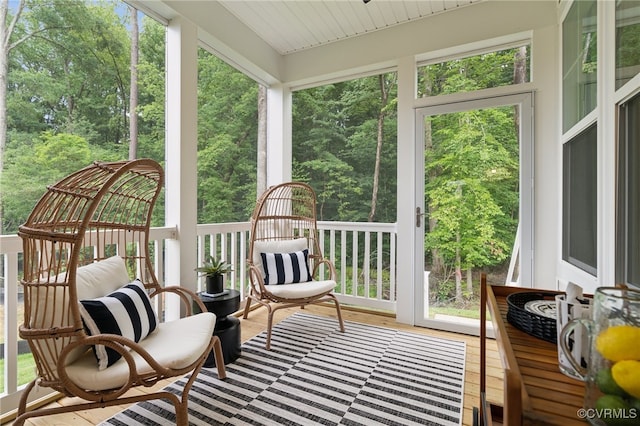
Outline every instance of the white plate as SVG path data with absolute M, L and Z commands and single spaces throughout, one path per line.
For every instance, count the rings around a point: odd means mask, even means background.
M 524 309 L 529 312 L 533 313 L 549 318 L 556 319 L 556 301 L 536 300 L 527 302 L 524 306 Z

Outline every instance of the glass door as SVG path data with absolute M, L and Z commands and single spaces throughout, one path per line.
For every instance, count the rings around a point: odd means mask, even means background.
M 493 284 L 531 285 L 532 265 L 532 183 L 532 94 L 501 96 L 421 108 L 416 111 L 416 154 L 417 186 L 415 219 L 416 241 L 416 279 L 423 281 L 416 286 L 416 325 L 472 334 L 479 334 L 480 296 L 480 272 L 485 271 Z

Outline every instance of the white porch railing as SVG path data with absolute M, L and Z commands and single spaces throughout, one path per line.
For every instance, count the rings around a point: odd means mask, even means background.
M 319 222 L 320 236 L 320 244 L 324 254 L 336 265 L 338 275 L 337 286 L 334 292 L 342 303 L 391 311 L 395 311 L 396 289 L 396 225 L 383 223 Z M 249 222 L 198 225 L 198 258 L 201 263 L 207 253 L 218 259 L 223 259 L 232 266 L 233 271 L 226 286 L 240 291 L 243 299 L 248 288 L 246 257 L 249 232 Z M 205 279 L 199 279 L 199 290 L 203 284 Z M 320 270 L 322 279 L 326 271 Z
M 320 242 L 324 255 L 335 263 L 338 275 L 335 292 L 341 303 L 395 312 L 396 300 L 396 224 L 339 222 L 319 222 Z M 23 304 L 19 282 L 22 271 L 22 240 L 16 235 L 0 235 L 0 303 L 0 321 L 2 332 L 0 339 L 2 346 L 0 393 L 1 417 L 16 408 L 23 385 L 33 378 L 33 362 L 29 359 L 19 361 L 19 354 L 28 350 L 18 337 L 18 328 L 22 321 Z M 243 299 L 248 288 L 246 258 L 249 230 L 249 222 L 238 223 L 204 224 L 197 227 L 197 250 L 199 262 L 203 261 L 206 253 L 226 260 L 234 268 L 225 286 L 239 290 Z M 152 228 L 150 238 L 155 253 L 162 253 L 167 239 L 176 239 L 175 227 Z M 155 258 L 155 270 L 159 280 L 163 283 L 164 271 L 163 255 Z M 51 390 L 44 388 L 37 398 L 43 397 Z M 27 369 L 26 374 L 19 380 L 19 372 Z M 198 281 L 198 291 L 204 283 L 203 279 Z

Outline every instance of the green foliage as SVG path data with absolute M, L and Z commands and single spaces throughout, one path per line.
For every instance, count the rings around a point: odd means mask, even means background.
M 250 215 L 256 200 L 257 98 L 257 84 L 206 51 L 199 51 L 199 65 L 198 164 L 198 223 L 208 223 L 246 221 Z
M 8 100 L 12 104 L 34 112 L 26 116 L 33 121 L 10 121 L 10 128 L 20 131 L 37 128 L 43 130 L 42 123 L 52 130 L 78 122 L 91 123 L 92 134 L 96 139 L 89 142 L 103 145 L 117 143 L 126 137 L 125 115 L 127 106 L 128 81 L 129 41 L 126 30 L 120 22 L 115 9 L 117 1 L 97 3 L 61 1 L 31 1 L 21 18 L 19 28 L 13 36 L 13 41 L 27 34 L 38 34 L 38 37 L 30 37 L 11 53 Z M 10 109 L 10 117 L 16 117 Z
M 418 74 L 418 96 L 434 96 L 444 94 L 457 93 L 502 86 L 513 84 L 514 64 L 514 58 L 518 49 L 509 49 L 501 51 L 493 52 L 420 67 Z M 530 47 L 526 47 L 526 62 L 530 63 Z M 526 81 L 529 81 L 529 69 L 527 68 Z
M 128 158 L 128 115 L 135 112 L 139 118 L 138 155 L 165 161 L 165 28 L 150 18 L 141 19 L 138 111 L 129 112 L 129 37 L 123 5 L 115 0 L 95 2 L 72 2 L 61 0 L 34 0 L 23 14 L 12 40 L 40 31 L 11 52 L 9 59 L 8 106 L 9 135 L 3 177 L 4 231 L 15 232 L 47 185 L 95 160 L 115 160 Z M 388 73 L 293 92 L 293 179 L 310 183 L 318 195 L 319 220 L 368 221 L 375 192 L 377 200 L 373 221 L 396 222 L 397 195 L 396 73 Z M 459 252 L 466 267 L 498 264 L 508 256 L 518 215 L 518 149 L 511 111 L 494 109 L 432 118 L 433 139 L 427 152 L 426 195 L 436 226 L 426 240 L 427 246 L 437 248 L 448 263 Z M 256 197 L 257 84 L 205 50 L 198 51 L 198 223 L 245 221 L 251 213 Z M 507 84 L 513 77 L 513 50 L 420 68 L 419 91 L 431 94 L 449 93 Z M 373 177 L 379 133 L 381 137 L 379 182 L 375 189 Z M 153 225 L 163 225 L 164 192 L 153 216 Z M 388 240 L 380 250 L 388 250 Z
M 432 226 L 425 238 L 425 246 L 430 256 L 435 252 L 446 265 L 453 266 L 459 256 L 462 269 L 499 265 L 509 258 L 518 221 L 519 145 L 515 122 L 514 108 L 505 107 L 462 112 L 430 117 L 426 125 L 429 131 L 426 137 L 425 162 L 425 198 Z M 425 94 L 434 94 L 464 91 L 507 84 L 513 77 L 514 51 L 505 51 L 421 68 L 421 82 Z M 496 63 L 510 63 L 510 67 L 495 67 Z M 444 287 L 440 291 L 448 293 Z M 504 68 L 509 70 L 508 76 Z
M 433 291 L 440 299 L 450 295 L 452 288 L 457 300 L 459 291 L 438 266 L 454 269 L 469 269 L 499 265 L 509 258 L 518 221 L 518 193 L 519 165 L 518 141 L 512 108 L 493 108 L 431 117 L 426 124 L 428 130 L 425 154 L 425 198 L 430 228 L 425 237 L 427 260 L 434 263 L 426 267 L 441 277 L 441 284 Z
M 18 355 L 18 361 L 17 384 L 20 385 L 24 385 L 36 378 L 36 365 L 32 353 Z M 0 394 L 5 391 L 4 386 L 5 358 L 0 358 Z
M 395 72 L 381 76 L 369 77 L 297 91 L 293 96 L 293 178 L 310 184 L 317 193 L 319 220 L 354 221 L 367 221 L 370 208 L 373 188 L 373 167 L 376 157 L 377 133 L 377 120 L 381 112 L 385 112 L 383 140 L 377 206 L 375 220 L 381 222 L 394 222 L 396 218 L 396 165 L 397 151 L 396 130 L 397 126 L 395 100 L 396 95 Z M 381 78 L 392 101 L 384 107 L 380 90 Z
M 82 137 L 65 133 L 54 134 L 50 132 L 44 132 L 39 138 L 32 140 L 18 138 L 22 143 L 15 143 L 7 150 L 5 160 L 5 169 L 0 177 L 0 185 L 3 189 L 4 213 L 5 228 L 8 233 L 17 232 L 17 227 L 25 221 L 28 213 L 43 194 L 47 185 L 55 182 L 74 171 L 84 167 L 91 163 L 95 155 L 104 160 L 114 160 L 114 155 L 97 148 L 92 152 L 87 141 Z
M 212 256 L 209 255 L 203 265 L 200 267 L 195 268 L 195 271 L 198 272 L 203 276 L 215 276 L 222 275 L 228 272 L 232 271 L 231 265 L 227 264 L 223 259 L 218 260 Z

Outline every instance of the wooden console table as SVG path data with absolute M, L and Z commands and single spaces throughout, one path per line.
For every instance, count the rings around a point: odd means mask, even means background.
M 533 425 L 584 426 L 586 421 L 578 417 L 578 411 L 582 408 L 585 389 L 584 383 L 566 376 L 559 371 L 556 345 L 530 335 L 516 328 L 507 321 L 507 304 L 506 297 L 511 293 L 531 290 L 523 288 L 487 285 L 484 273 L 481 280 L 481 306 L 488 306 L 504 371 L 504 407 L 486 401 L 486 309 L 481 309 L 481 381 L 480 385 L 481 397 L 481 421 L 486 425 L 503 425 L 510 426 Z M 558 292 L 536 290 L 534 291 L 554 294 Z

